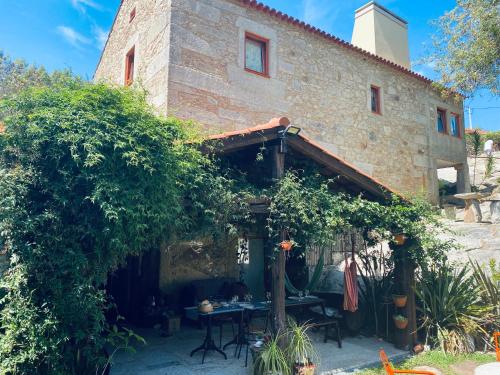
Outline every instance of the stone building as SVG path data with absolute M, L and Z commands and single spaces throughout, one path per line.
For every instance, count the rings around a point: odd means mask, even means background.
M 245 128 L 269 121 L 272 117 L 285 116 L 325 148 L 402 193 L 426 193 L 434 203 L 438 198 L 437 168 L 456 167 L 459 191 L 467 191 L 469 187 L 464 135 L 463 102 L 444 98 L 431 86 L 432 82 L 410 70 L 406 21 L 373 1 L 356 10 L 353 45 L 253 0 L 123 0 L 95 73 L 95 80 L 104 80 L 119 84 L 140 85 L 148 91 L 150 102 L 162 113 L 196 121 L 211 133 Z

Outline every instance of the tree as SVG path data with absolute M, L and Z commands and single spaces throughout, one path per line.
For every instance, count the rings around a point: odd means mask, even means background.
M 0 372 L 12 374 L 95 374 L 104 361 L 103 351 L 105 322 L 104 313 L 108 305 L 102 286 L 109 272 L 115 269 L 128 255 L 159 246 L 177 231 L 184 231 L 193 226 L 194 220 L 185 215 L 184 199 L 187 195 L 195 196 L 186 189 L 206 186 L 203 182 L 211 178 L 210 163 L 189 141 L 188 128 L 179 120 L 157 118 L 145 103 L 144 96 L 131 90 L 69 80 L 62 83 L 51 82 L 50 88 L 40 85 L 19 91 L 0 102 L 0 113 L 6 129 L 0 136 L 0 247 L 7 249 L 11 259 L 10 268 L 2 280 L 0 352 Z
M 486 89 L 496 96 L 500 94 L 500 83 L 499 79 L 500 67 L 500 0 L 457 0 L 457 6 L 437 20 L 438 32 L 433 38 L 434 50 L 429 60 L 435 63 L 436 70 L 441 76 L 441 83 L 446 87 L 468 96 L 480 89 Z
M 44 67 L 38 67 L 27 63 L 23 60 L 13 60 L 7 55 L 5 55 L 0 49 L 0 99 L 8 97 L 28 87 L 46 87 L 64 81 L 69 81 L 74 80 L 69 70 L 65 71 L 56 71 L 52 73 L 48 73 Z

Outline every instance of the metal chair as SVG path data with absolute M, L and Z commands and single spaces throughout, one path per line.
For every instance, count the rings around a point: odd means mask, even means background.
M 384 350 L 382 348 L 380 351 L 380 358 L 382 363 L 385 370 L 388 375 L 403 374 L 409 374 L 430 375 L 436 375 L 434 372 L 421 370 L 397 370 L 393 368 Z
M 495 348 L 497 361 L 499 361 L 500 363 L 500 332 L 495 332 L 494 334 Z

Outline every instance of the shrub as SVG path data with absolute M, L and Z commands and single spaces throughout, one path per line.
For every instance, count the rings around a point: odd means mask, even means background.
M 105 361 L 103 353 L 105 320 L 103 312 L 107 305 L 102 286 L 108 273 L 117 267 L 127 256 L 155 246 L 168 239 L 176 230 L 189 228 L 192 220 L 184 215 L 183 202 L 187 189 L 196 186 L 204 186 L 203 181 L 210 171 L 208 163 L 194 147 L 184 142 L 189 138 L 187 127 L 178 120 L 157 118 L 145 103 L 143 95 L 130 90 L 90 84 L 75 80 L 66 80 L 49 88 L 30 88 L 1 102 L 0 113 L 4 115 L 5 132 L 0 135 L 0 241 L 8 250 L 11 260 L 11 267 L 2 281 L 3 293 L 1 316 L 3 331 L 0 337 L 0 372 L 16 374 L 93 374 Z
M 445 352 L 454 354 L 474 351 L 474 337 L 484 333 L 482 326 L 487 320 L 491 310 L 491 306 L 484 306 L 478 285 L 466 266 L 457 270 L 451 270 L 448 266 L 423 270 L 416 291 L 420 304 L 419 309 L 422 314 L 422 326 L 427 330 L 427 338 L 431 340 Z

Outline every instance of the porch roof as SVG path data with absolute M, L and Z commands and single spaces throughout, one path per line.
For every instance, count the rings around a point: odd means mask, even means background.
M 359 169 L 323 147 L 300 132 L 299 136 L 288 137 L 287 142 L 290 148 L 299 153 L 314 161 L 331 172 L 343 177 L 352 184 L 363 190 L 372 194 L 378 198 L 389 199 L 393 193 L 402 197 L 400 193 L 381 182 L 375 178 L 370 176 Z M 217 142 L 213 152 L 220 154 L 227 154 L 258 144 L 278 139 L 280 130 L 284 130 L 290 123 L 289 119 L 285 117 L 275 118 L 266 124 L 258 125 L 254 127 L 213 135 L 207 138 L 206 142 Z

